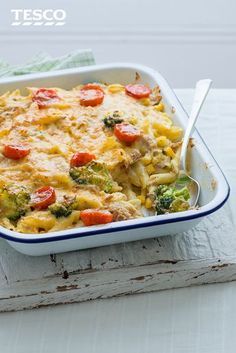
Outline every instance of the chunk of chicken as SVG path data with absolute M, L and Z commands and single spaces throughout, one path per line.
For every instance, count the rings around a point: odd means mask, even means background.
M 137 218 L 141 216 L 140 212 L 130 203 L 125 201 L 120 201 L 118 202 L 110 203 L 109 210 L 113 215 L 114 222 L 115 221 L 119 221 L 126 220 L 134 218 Z
M 127 168 L 131 165 L 138 161 L 142 156 L 139 150 L 137 149 L 130 149 L 127 153 L 127 157 L 125 161 L 124 162 L 125 167 Z

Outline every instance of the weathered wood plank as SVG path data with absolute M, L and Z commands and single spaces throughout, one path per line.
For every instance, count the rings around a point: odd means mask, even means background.
M 52 304 L 78 302 L 94 299 L 111 297 L 130 294 L 154 291 L 209 283 L 231 281 L 236 279 L 236 269 L 235 258 L 227 258 L 223 263 L 220 259 L 202 260 L 193 260 L 191 264 L 183 260 L 173 267 L 173 264 L 160 264 L 148 265 L 140 267 L 122 268 L 111 271 L 107 270 L 99 272 L 88 272 L 81 275 L 76 274 L 70 275 L 66 280 L 60 276 L 53 277 L 35 281 L 25 281 L 23 285 L 17 282 L 14 288 L 17 294 L 12 294 L 11 288 L 6 288 L 1 291 L 1 311 L 19 310 L 29 308 L 35 308 Z

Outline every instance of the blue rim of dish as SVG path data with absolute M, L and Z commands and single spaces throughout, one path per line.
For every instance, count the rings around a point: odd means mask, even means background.
M 81 238 L 102 234 L 106 234 L 124 231 L 135 229 L 139 228 L 138 229 L 155 226 L 171 223 L 183 222 L 186 221 L 204 217 L 213 213 L 220 209 L 225 203 L 228 199 L 230 194 L 230 187 L 228 182 L 222 170 L 212 154 L 198 130 L 196 129 L 197 134 L 200 138 L 202 143 L 206 148 L 217 166 L 223 177 L 225 181 L 227 188 L 227 192 L 223 200 L 219 204 L 212 208 L 208 210 L 204 211 L 197 211 L 193 214 L 184 216 L 179 216 L 175 218 L 159 220 L 155 221 L 148 221 L 141 224 L 135 224 L 119 226 L 116 228 L 107 228 L 95 229 L 88 232 L 87 228 L 85 233 L 77 233 L 53 236 L 54 237 L 47 237 L 39 239 L 23 239 L 8 235 L 4 233 L 0 232 L 0 236 L 5 240 L 12 241 L 18 243 L 32 244 L 33 243 L 45 243 L 49 242 L 60 241 L 70 239 Z M 175 97 L 175 98 L 186 116 L 189 117 L 187 113 L 179 99 L 175 93 L 173 89 L 170 88 Z M 164 79 L 168 85 L 170 87 L 166 79 Z M 17 233 L 20 235 L 22 233 Z

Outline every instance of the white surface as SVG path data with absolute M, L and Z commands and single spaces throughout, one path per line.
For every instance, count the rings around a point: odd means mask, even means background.
M 149 294 L 126 297 L 122 298 L 62 306 L 32 311 L 4 314 L 0 314 L 0 351 L 6 353 L 71 353 L 75 352 L 98 353 L 157 353 L 235 353 L 236 339 L 236 303 L 235 299 L 236 289 L 236 283 L 229 283 L 181 289 Z M 199 121 L 200 131 L 204 137 L 209 136 L 209 144 L 230 180 L 233 194 L 236 190 L 235 148 L 232 148 L 236 134 L 236 90 L 219 90 L 211 93 L 204 110 L 205 114 L 215 113 L 214 128 L 210 131 L 204 131 L 204 121 Z M 179 90 L 178 95 L 187 106 L 191 106 L 192 91 L 184 90 Z M 236 216 L 235 200 L 231 198 L 233 215 Z M 213 139 L 212 133 L 214 133 L 216 139 Z
M 236 282 L 223 285 L 210 285 L 188 289 L 181 289 L 161 292 L 154 294 L 139 295 L 122 298 L 68 305 L 34 311 L 1 314 L 0 319 L 1 328 L 0 332 L 1 352 L 8 353 L 118 353 L 235 353 L 236 339 L 235 331 L 236 313 L 236 303 L 235 298 Z
M 34 243 L 22 243 L 10 242 L 10 244 L 18 250 L 26 254 L 33 255 L 42 255 L 67 251 L 90 248 L 107 245 L 120 243 L 132 240 L 148 239 L 157 236 L 171 235 L 189 230 L 193 226 L 197 224 L 202 217 L 201 214 L 208 213 L 217 208 L 225 202 L 228 194 L 228 185 L 220 169 L 197 133 L 193 133 L 194 143 L 191 153 L 191 175 L 201 184 L 201 195 L 198 203 L 201 207 L 197 210 L 191 210 L 175 214 L 164 215 L 145 217 L 139 219 L 131 220 L 86 228 L 72 229 L 61 231 L 42 234 L 22 234 L 0 227 L 2 233 L 16 239 L 55 239 L 57 236 L 61 241 Z M 91 81 L 100 81 L 104 80 L 108 83 L 118 82 L 122 84 L 126 84 L 135 80 L 138 72 L 140 78 L 140 82 L 147 83 L 152 87 L 158 84 L 160 87 L 164 102 L 167 108 L 167 113 L 173 116 L 173 120 L 176 124 L 184 129 L 186 128 L 187 118 L 186 114 L 169 85 L 159 73 L 150 68 L 140 65 L 120 64 L 116 64 L 91 66 L 45 73 L 38 73 L 17 77 L 3 78 L 0 83 L 0 92 L 5 93 L 6 91 L 34 86 L 36 81 L 38 86 L 44 86 L 71 88 L 76 84 Z M 69 235 L 84 234 L 94 231 L 94 234 L 86 237 L 77 237 L 70 239 L 63 239 L 65 234 Z M 175 114 L 171 114 L 171 107 L 175 108 Z M 217 184 L 217 187 L 212 187 L 212 183 Z M 162 220 L 167 223 L 161 224 Z M 195 220 L 196 212 L 198 217 Z M 135 228 L 138 224 L 140 228 Z M 100 232 L 99 237 L 96 232 Z M 188 221 L 184 220 L 185 216 Z
M 215 87 L 234 87 L 235 83 L 234 75 L 236 54 L 236 23 L 235 19 L 236 5 L 235 0 L 200 0 L 196 1 L 182 0 L 175 1 L 171 0 L 121 0 L 117 1 L 103 0 L 88 0 L 84 1 L 68 0 L 40 0 L 33 2 L 29 0 L 0 1 L 0 31 L 1 57 L 14 63 L 24 62 L 38 51 L 47 51 L 54 55 L 64 54 L 71 50 L 87 47 L 93 48 L 97 63 L 120 61 L 129 61 L 138 62 L 152 67 L 159 70 L 170 82 L 173 87 L 193 87 L 196 80 L 200 78 L 209 77 L 213 79 Z M 10 9 L 23 9 L 40 8 L 61 8 L 67 11 L 66 25 L 62 27 L 11 27 L 12 19 Z

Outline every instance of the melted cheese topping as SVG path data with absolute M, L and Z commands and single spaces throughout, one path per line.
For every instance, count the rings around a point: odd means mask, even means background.
M 71 197 L 76 198 L 77 206 L 68 217 L 56 217 L 48 209 L 39 211 L 30 209 L 16 221 L 9 220 L 5 215 L 0 202 L 0 225 L 24 233 L 33 233 L 53 231 L 74 227 L 84 226 L 80 219 L 80 211 L 87 208 L 106 209 L 113 213 L 114 221 L 129 219 L 143 216 L 142 206 L 152 210 L 151 188 L 155 185 L 174 182 L 178 171 L 179 142 L 183 131 L 174 125 L 165 112 L 163 103 L 159 101 L 158 91 L 154 89 L 150 98 L 136 99 L 126 95 L 123 85 L 100 85 L 104 91 L 104 99 L 103 103 L 94 107 L 81 105 L 79 97 L 81 85 L 69 91 L 58 88 L 54 88 L 60 98 L 59 102 L 53 102 L 47 108 L 39 109 L 38 105 L 32 98 L 38 88 L 29 88 L 28 96 L 22 96 L 18 90 L 0 97 L 0 147 L 2 152 L 4 145 L 21 143 L 29 145 L 31 150 L 28 156 L 19 160 L 11 160 L 0 153 L 0 188 L 22 186 L 31 194 L 43 186 L 53 186 L 56 192 L 57 202 L 61 202 L 66 198 Z M 95 185 L 80 185 L 73 180 L 70 175 L 70 161 L 74 153 L 82 151 L 96 154 L 96 161 L 105 165 L 114 183 L 112 192 L 108 193 Z M 129 146 L 117 139 L 114 134 L 113 129 L 105 126 L 104 117 L 112 116 L 115 111 L 123 121 L 131 124 L 141 131 L 141 137 Z

